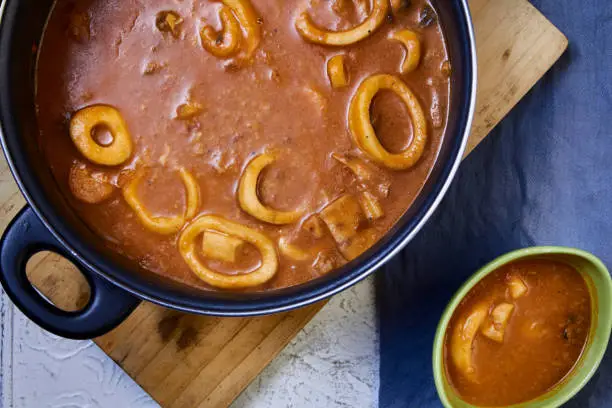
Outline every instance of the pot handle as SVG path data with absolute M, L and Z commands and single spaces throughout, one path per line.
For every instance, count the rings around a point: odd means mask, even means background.
M 139 304 L 140 300 L 91 271 L 80 262 L 56 240 L 30 207 L 26 206 L 19 212 L 6 229 L 0 243 L 0 280 L 5 291 L 16 306 L 31 320 L 48 331 L 60 336 L 73 339 L 89 339 L 107 333 L 124 320 Z M 86 279 L 90 287 L 90 298 L 88 303 L 82 310 L 69 312 L 59 309 L 42 296 L 29 281 L 26 275 L 26 264 L 30 257 L 43 250 L 56 252 L 72 262 L 80 271 Z

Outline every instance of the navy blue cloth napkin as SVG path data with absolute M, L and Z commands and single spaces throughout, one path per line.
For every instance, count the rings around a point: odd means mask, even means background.
M 453 186 L 432 220 L 408 247 L 377 274 L 377 301 L 380 323 L 380 384 L 379 405 L 384 408 L 415 407 L 424 408 L 441 406 L 434 387 L 431 359 L 433 337 L 441 313 L 454 292 L 469 275 L 495 257 L 511 250 L 531 245 L 562 245 L 578 247 L 593 252 L 612 268 L 612 45 L 612 0 L 571 1 L 533 0 L 534 4 L 569 37 L 569 50 L 545 77 L 462 165 Z M 611 346 L 594 380 L 566 406 L 573 407 L 612 407 L 612 350 Z

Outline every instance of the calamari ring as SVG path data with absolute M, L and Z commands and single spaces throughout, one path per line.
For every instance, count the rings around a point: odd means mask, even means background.
M 245 226 L 215 215 L 202 215 L 190 223 L 182 232 L 179 239 L 179 251 L 185 261 L 194 273 L 205 282 L 212 286 L 227 289 L 233 289 L 251 287 L 265 283 L 275 275 L 278 269 L 278 256 L 273 242 L 263 234 L 255 230 Z M 229 275 L 217 272 L 208 268 L 198 259 L 197 252 L 196 237 L 205 231 L 213 231 L 239 238 L 255 246 L 261 254 L 261 265 L 251 273 L 237 275 Z
M 188 220 L 195 216 L 199 206 L 200 198 L 200 190 L 197 182 L 191 173 L 183 168 L 179 168 L 179 174 L 185 187 L 187 198 L 184 214 L 170 217 L 152 216 L 146 209 L 143 204 L 137 196 L 137 188 L 140 181 L 143 177 L 142 171 L 124 187 L 123 192 L 124 198 L 128 204 L 134 211 L 143 225 L 147 228 L 155 232 L 162 234 L 172 234 L 178 232 Z
M 264 168 L 274 162 L 277 158 L 272 154 L 266 153 L 258 156 L 248 163 L 240 179 L 238 191 L 238 200 L 241 208 L 250 215 L 262 221 L 277 225 L 288 224 L 298 221 L 303 214 L 303 210 L 287 211 L 282 211 L 271 209 L 260 202 L 257 192 L 259 177 Z
M 226 58 L 238 53 L 241 40 L 241 29 L 238 21 L 228 6 L 223 5 L 219 11 L 219 18 L 222 24 L 222 30 L 218 32 L 213 29 L 209 24 L 202 28 L 200 33 L 201 37 L 202 45 L 205 49 L 213 55 L 220 58 Z M 223 42 L 218 40 L 223 37 Z
M 451 334 L 450 343 L 450 353 L 453 362 L 458 371 L 467 376 L 470 381 L 474 381 L 475 373 L 475 369 L 473 365 L 472 347 L 474 339 L 488 314 L 489 305 L 482 303 L 476 306 L 468 316 L 462 318 L 455 327 Z
M 415 165 L 422 155 L 427 141 L 427 124 L 425 115 L 416 96 L 402 80 L 394 76 L 386 74 L 381 74 L 368 77 L 359 86 L 350 103 L 349 114 L 348 118 L 350 131 L 355 142 L 371 159 L 389 168 L 396 170 L 405 170 Z M 408 110 L 412 121 L 413 139 L 409 146 L 398 154 L 391 153 L 384 148 L 377 137 L 370 118 L 370 106 L 375 95 L 382 89 L 387 89 L 393 91 L 402 99 Z
M 405 29 L 403 30 L 395 31 L 389 35 L 389 39 L 397 41 L 403 44 L 405 48 L 405 55 L 402 63 L 400 69 L 402 73 L 409 73 L 415 70 L 419 65 L 421 57 L 421 44 L 418 35 L 412 30 Z
M 230 8 L 235 18 L 238 22 L 242 30 L 243 38 L 246 48 L 243 50 L 245 54 L 238 59 L 247 60 L 251 59 L 260 42 L 262 37 L 259 19 L 257 13 L 251 4 L 249 0 L 221 0 L 224 5 Z M 222 20 L 224 24 L 224 31 L 227 26 L 227 21 Z
M 92 105 L 77 111 L 72 117 L 70 121 L 70 135 L 73 142 L 77 149 L 90 161 L 97 164 L 109 166 L 115 166 L 123 163 L 130 158 L 132 151 L 132 140 L 126 124 L 122 116 L 118 110 L 108 105 Z M 111 144 L 107 146 L 103 146 L 99 144 L 93 139 L 92 132 L 96 126 L 103 126 L 107 127 L 113 136 L 113 140 Z
M 356 43 L 366 38 L 374 32 L 384 21 L 387 15 L 389 6 L 389 0 L 373 0 L 374 3 L 370 15 L 361 23 L 355 27 L 347 30 L 335 32 L 319 28 L 313 22 L 308 12 L 304 12 L 296 19 L 295 26 L 300 35 L 310 42 L 324 45 L 337 46 L 344 46 Z

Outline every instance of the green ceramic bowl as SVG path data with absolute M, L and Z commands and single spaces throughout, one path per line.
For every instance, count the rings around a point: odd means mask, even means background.
M 433 355 L 433 367 L 435 383 L 441 401 L 446 408 L 472 408 L 476 407 L 463 401 L 448 382 L 444 365 L 444 343 L 447 327 L 453 313 L 466 294 L 484 277 L 504 265 L 515 261 L 529 259 L 552 259 L 569 264 L 582 274 L 587 284 L 592 300 L 592 324 L 587 344 L 578 362 L 569 374 L 555 387 L 536 399 L 518 404 L 512 407 L 531 408 L 551 408 L 560 406 L 576 394 L 591 378 L 597 369 L 607 348 L 612 326 L 612 281 L 605 265 L 596 256 L 581 250 L 563 247 L 532 247 L 511 252 L 496 259 L 479 270 L 459 289 L 445 310 L 438 326 L 434 342 Z

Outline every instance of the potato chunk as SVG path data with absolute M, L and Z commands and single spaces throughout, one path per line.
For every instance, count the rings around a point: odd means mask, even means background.
M 355 197 L 347 194 L 342 196 L 334 201 L 322 210 L 320 214 L 322 219 L 327 225 L 335 241 L 340 245 L 345 243 L 352 238 L 356 236 L 359 229 L 366 221 L 365 217 L 359 203 Z
M 482 327 L 482 334 L 491 339 L 499 343 L 503 342 L 506 327 L 514 309 L 514 305 L 507 303 L 501 303 L 494 308 L 491 313 L 490 320 Z
M 335 153 L 332 153 L 332 158 L 342 164 L 353 173 L 356 179 L 364 186 L 371 188 L 376 191 L 382 196 L 387 197 L 390 190 L 391 184 L 387 177 L 379 170 L 369 165 L 363 160 L 357 157 Z
M 93 204 L 101 202 L 109 198 L 114 191 L 114 186 L 102 178 L 94 177 L 91 171 L 86 165 L 76 163 L 70 170 L 68 183 L 71 191 L 74 196 L 81 201 L 89 204 Z
M 325 228 L 320 217 L 316 214 L 311 216 L 302 224 L 302 228 L 310 233 L 313 237 L 318 239 L 323 237 L 325 233 Z
M 242 239 L 212 231 L 205 231 L 203 235 L 202 246 L 202 251 L 204 256 L 214 259 L 227 262 L 235 262 L 237 253 L 245 243 Z
M 515 276 L 511 276 L 507 283 L 510 290 L 511 297 L 514 299 L 518 299 L 527 293 L 528 289 L 526 285 L 521 278 Z
M 347 260 L 352 260 L 358 257 L 372 246 L 377 240 L 376 232 L 372 229 L 368 229 L 358 233 L 355 237 L 351 239 L 343 245 L 340 245 L 340 250 L 341 252 Z
M 373 221 L 378 219 L 384 216 L 384 211 L 380 202 L 374 195 L 367 191 L 360 193 L 359 198 L 362 208 L 368 220 Z
M 376 242 L 376 235 L 374 229 L 363 229 L 367 224 L 367 220 L 358 200 L 352 195 L 347 194 L 339 198 L 330 204 L 321 211 L 321 217 L 328 227 L 342 254 L 346 259 L 351 260 L 359 256 Z

